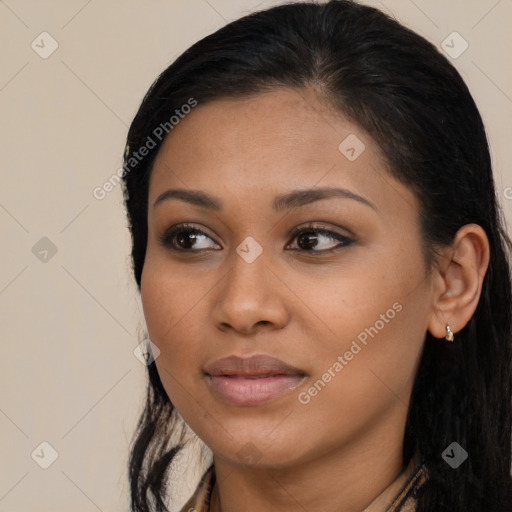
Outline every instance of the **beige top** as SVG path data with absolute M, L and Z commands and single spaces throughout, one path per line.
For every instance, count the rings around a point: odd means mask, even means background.
M 416 501 L 413 496 L 413 491 L 421 487 L 427 479 L 427 471 L 424 465 L 419 465 L 417 459 L 413 458 L 406 469 L 378 496 L 361 512 L 394 512 L 398 510 L 401 512 L 414 512 L 416 509 Z M 215 476 L 214 465 L 211 465 L 201 479 L 192 497 L 185 503 L 180 512 L 219 512 L 219 503 L 218 490 Z

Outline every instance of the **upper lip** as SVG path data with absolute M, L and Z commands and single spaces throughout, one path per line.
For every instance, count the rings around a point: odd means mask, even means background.
M 215 361 L 204 368 L 205 372 L 211 376 L 247 376 L 270 375 L 305 375 L 305 372 L 295 367 L 285 363 L 281 360 L 268 355 L 255 355 L 245 358 L 233 355 Z

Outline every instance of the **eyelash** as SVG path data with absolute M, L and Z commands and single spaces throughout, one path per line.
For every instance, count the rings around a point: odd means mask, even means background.
M 315 226 L 314 223 L 310 223 L 306 226 L 295 228 L 291 234 L 291 241 L 304 233 L 314 233 L 322 235 L 332 239 L 340 241 L 340 243 L 331 249 L 326 249 L 318 251 L 310 250 L 292 249 L 292 250 L 315 254 L 332 254 L 354 243 L 355 240 L 339 233 Z M 175 236 L 182 233 L 198 235 L 203 235 L 210 238 L 207 234 L 190 224 L 182 224 L 172 227 L 167 230 L 158 238 L 161 245 L 177 252 L 187 253 L 204 251 L 209 249 L 184 249 L 175 246 L 174 241 Z

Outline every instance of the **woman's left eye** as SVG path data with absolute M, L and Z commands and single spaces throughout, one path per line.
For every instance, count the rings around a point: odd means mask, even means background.
M 352 244 L 355 240 L 339 233 L 323 228 L 312 225 L 296 229 L 292 234 L 292 240 L 297 239 L 297 245 L 291 250 L 311 253 L 330 253 Z M 182 225 L 174 226 L 164 232 L 159 238 L 160 243 L 164 246 L 168 247 L 172 250 L 182 252 L 197 252 L 204 250 L 213 249 L 206 244 L 206 240 L 211 238 L 201 230 L 191 225 L 183 224 Z M 214 244 L 218 247 L 213 250 L 221 248 L 218 244 Z M 289 248 L 290 244 L 285 247 Z
M 297 239 L 299 248 L 294 250 L 300 250 L 311 253 L 331 253 L 341 249 L 352 244 L 355 240 L 339 233 L 311 225 L 305 228 L 300 228 L 294 231 L 292 239 Z M 333 241 L 338 243 L 332 244 Z

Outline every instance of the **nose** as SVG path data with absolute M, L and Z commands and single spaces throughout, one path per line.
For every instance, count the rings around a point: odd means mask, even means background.
M 268 266 L 266 258 L 262 255 L 252 262 L 248 263 L 234 252 L 232 265 L 227 274 L 218 286 L 218 296 L 213 313 L 213 320 L 217 328 L 222 331 L 233 330 L 241 334 L 248 335 L 253 334 L 262 329 L 274 330 L 283 328 L 288 324 L 289 313 L 284 295 L 285 287 Z

